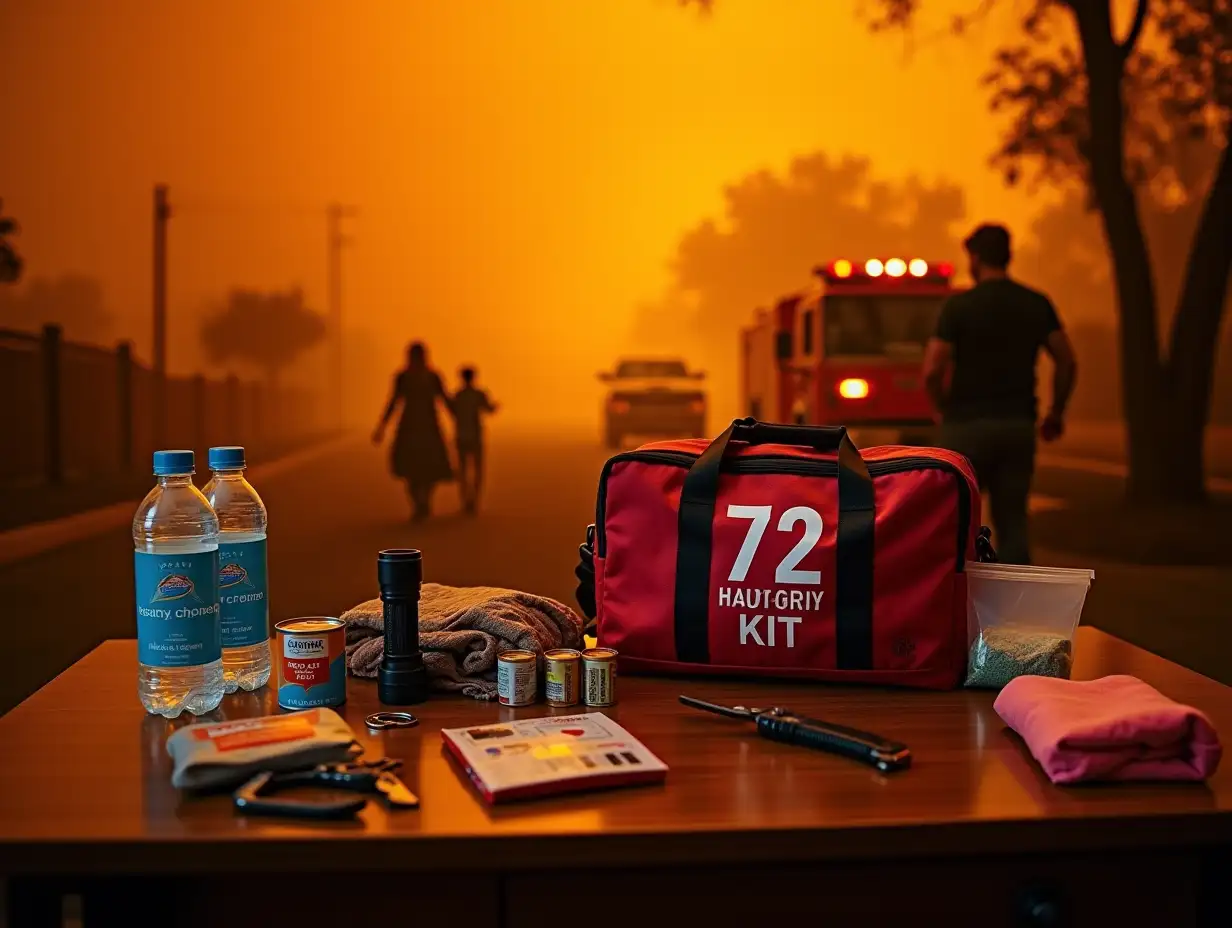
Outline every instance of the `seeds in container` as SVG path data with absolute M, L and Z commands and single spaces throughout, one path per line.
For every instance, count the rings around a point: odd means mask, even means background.
M 1054 633 L 1009 627 L 989 627 L 982 630 L 973 643 L 969 655 L 966 686 L 999 689 L 1018 676 L 1034 675 L 1069 679 L 1072 668 L 1072 643 L 1068 637 Z

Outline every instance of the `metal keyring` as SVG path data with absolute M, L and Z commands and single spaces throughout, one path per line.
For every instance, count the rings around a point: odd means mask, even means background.
M 389 728 L 406 728 L 418 725 L 418 719 L 412 714 L 405 712 L 382 711 L 368 715 L 365 720 L 368 728 L 375 730 L 383 730 Z

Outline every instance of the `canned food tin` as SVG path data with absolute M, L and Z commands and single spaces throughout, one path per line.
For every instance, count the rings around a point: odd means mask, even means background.
M 305 617 L 281 621 L 275 625 L 278 638 L 278 703 L 283 708 L 297 710 L 324 706 L 329 707 L 342 705 L 346 700 L 345 623 L 334 617 Z
M 546 665 L 545 684 L 545 694 L 548 704 L 555 707 L 566 707 L 576 705 L 580 697 L 580 651 L 562 648 L 547 651 L 544 656 Z
M 618 654 L 616 650 L 609 648 L 591 648 L 582 652 L 583 672 L 583 697 L 586 705 L 592 707 L 612 706 L 616 701 L 616 661 Z
M 537 700 L 537 661 L 535 652 L 520 650 L 510 650 L 499 653 L 497 659 L 497 675 L 498 697 L 500 704 L 514 707 L 531 705 Z

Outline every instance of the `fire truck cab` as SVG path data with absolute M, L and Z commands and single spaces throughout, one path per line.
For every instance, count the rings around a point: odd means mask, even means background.
M 841 258 L 814 270 L 818 285 L 808 292 L 781 298 L 772 310 L 759 310 L 753 324 L 742 332 L 742 394 L 746 414 L 770 421 L 847 426 L 859 432 L 861 444 L 931 443 L 935 428 L 933 412 L 921 374 L 925 344 L 933 334 L 943 302 L 953 293 L 953 265 L 897 257 L 870 259 L 861 263 Z

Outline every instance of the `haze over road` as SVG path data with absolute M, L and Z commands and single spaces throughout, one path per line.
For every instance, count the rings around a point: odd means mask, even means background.
M 375 554 L 381 547 L 412 546 L 424 549 L 426 579 L 449 584 L 488 584 L 525 589 L 573 604 L 573 569 L 586 524 L 593 520 L 597 476 L 607 455 L 592 434 L 498 434 L 489 457 L 489 484 L 482 513 L 475 519 L 462 518 L 452 486 L 437 493 L 438 521 L 411 526 L 403 490 L 385 472 L 385 453 L 357 437 L 257 485 L 269 509 L 271 526 L 269 545 L 272 619 L 317 614 L 336 615 L 356 602 L 376 595 Z M 0 693 L 2 712 L 103 639 L 134 635 L 131 546 L 127 524 L 0 569 L 0 592 L 11 620 Z M 1228 571 L 1217 568 L 1187 570 L 1096 565 L 1097 574 L 1085 620 L 1219 676 L 1224 658 L 1211 652 L 1201 627 L 1232 586 Z M 1051 500 L 1118 492 L 1118 482 L 1106 476 L 1065 469 L 1043 468 L 1037 486 Z M 1077 430 L 1064 446 L 1073 453 L 1116 460 L 1109 431 Z M 1232 456 L 1215 461 L 1217 473 L 1232 474 Z M 1218 435 L 1215 444 L 1228 449 L 1226 436 Z M 1040 560 L 1056 559 L 1040 551 Z
M 1077 422 L 1069 424 L 1064 438 L 1054 445 L 1040 448 L 1045 460 L 1061 455 L 1117 462 L 1125 461 L 1126 447 L 1125 429 L 1121 423 L 1109 422 Z M 1222 426 L 1209 426 L 1206 435 L 1206 458 L 1208 475 L 1225 478 L 1232 476 L 1232 427 Z

